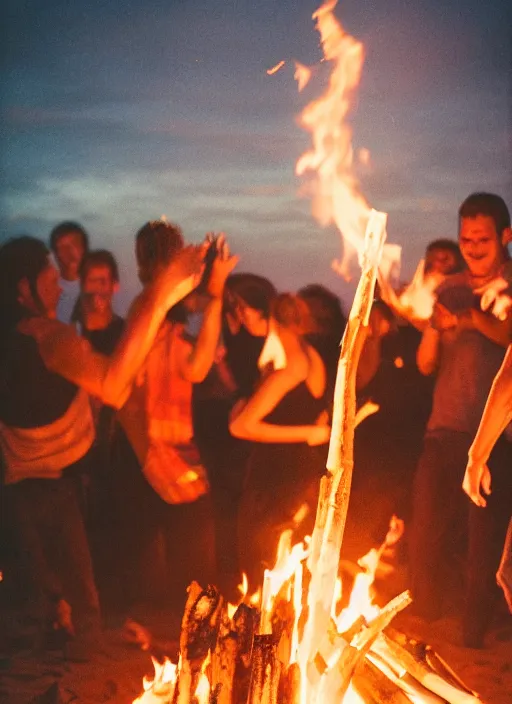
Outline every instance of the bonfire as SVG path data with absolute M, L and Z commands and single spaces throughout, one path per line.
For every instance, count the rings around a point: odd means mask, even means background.
M 342 588 L 339 577 L 340 555 L 352 480 L 354 431 L 356 424 L 355 376 L 369 318 L 377 275 L 388 280 L 400 254 L 398 247 L 385 244 L 387 214 L 372 210 L 361 193 L 352 168 L 353 153 L 350 129 L 346 121 L 360 77 L 364 55 L 362 44 L 346 33 L 334 14 L 336 0 L 329 1 L 314 14 L 326 62 L 333 64 L 326 94 L 304 108 L 299 124 L 312 133 L 313 147 L 297 161 L 297 174 L 311 176 L 313 189 L 313 213 L 322 224 L 335 223 L 344 239 L 344 257 L 333 266 L 346 277 L 350 273 L 350 254 L 357 255 L 362 271 L 341 347 L 335 393 L 333 419 L 326 473 L 321 482 L 313 536 L 292 546 L 292 530 L 282 533 L 273 570 L 267 570 L 259 594 L 248 599 L 245 581 L 238 604 L 227 604 L 215 587 L 191 583 L 182 622 L 178 663 L 153 656 L 155 676 L 144 680 L 144 691 L 133 704 L 352 704 L 364 702 L 476 704 L 479 700 L 459 679 L 429 646 L 415 642 L 389 627 L 393 618 L 412 601 L 409 592 L 404 592 L 379 609 L 372 601 L 372 584 L 382 554 L 399 539 L 403 527 L 395 518 L 381 547 L 362 558 L 346 608 L 339 610 Z M 301 90 L 313 72 L 297 63 L 296 74 Z M 272 76 L 285 62 L 281 62 L 267 73 Z

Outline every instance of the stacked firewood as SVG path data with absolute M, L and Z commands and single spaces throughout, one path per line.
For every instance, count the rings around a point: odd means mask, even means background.
M 290 647 L 294 616 L 290 602 L 283 598 L 276 599 L 271 616 L 271 633 L 260 633 L 260 613 L 255 607 L 241 602 L 231 619 L 226 605 L 216 589 L 210 586 L 203 590 L 195 581 L 190 585 L 182 623 L 177 680 L 169 687 L 156 678 L 146 693 L 149 701 L 165 704 L 300 704 L 301 673 Z M 340 634 L 332 623 L 315 658 L 308 665 L 307 676 L 320 678 L 328 668 L 335 669 L 335 684 L 336 702 L 341 702 L 350 685 L 364 702 L 402 704 L 420 701 L 429 704 L 448 702 L 455 704 L 478 704 L 477 695 L 469 690 L 443 660 L 427 645 L 413 641 L 396 631 L 387 628 L 392 618 L 411 601 L 406 591 L 394 599 L 369 623 L 360 617 L 347 632 Z M 200 696 L 200 678 L 207 679 L 207 695 Z

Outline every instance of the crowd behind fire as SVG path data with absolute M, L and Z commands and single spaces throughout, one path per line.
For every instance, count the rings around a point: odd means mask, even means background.
M 325 470 L 339 343 L 347 320 L 338 297 L 323 286 L 314 283 L 294 293 L 278 293 L 267 277 L 233 271 L 238 262 L 223 235 L 209 235 L 201 246 L 186 246 L 179 226 L 160 220 L 146 223 L 135 235 L 135 255 L 142 289 L 124 320 L 113 312 L 113 298 L 122 282 L 114 255 L 105 249 L 91 249 L 86 230 L 76 222 L 59 223 L 46 242 L 27 236 L 12 238 L 0 247 L 0 436 L 2 455 L 2 602 L 9 610 L 13 644 L 24 637 L 35 648 L 64 648 L 68 659 L 87 659 L 102 643 L 102 619 L 126 618 L 142 603 L 183 605 L 188 582 L 213 583 L 233 601 L 244 570 L 253 589 L 260 585 L 264 567 L 273 563 L 279 533 L 292 525 L 298 539 L 312 530 L 320 478 Z M 464 645 L 479 648 L 505 595 L 512 612 L 512 534 L 507 529 L 512 511 L 512 435 L 506 436 L 512 413 L 512 364 L 511 263 L 507 246 L 512 239 L 508 207 L 498 195 L 475 192 L 460 206 L 458 239 L 434 239 L 426 249 L 422 283 L 436 291 L 432 315 L 425 319 L 383 280 L 377 288 L 357 375 L 358 405 L 371 398 L 381 409 L 356 429 L 354 489 L 373 485 L 370 507 L 386 523 L 392 511 L 406 520 L 404 560 L 417 616 L 434 621 L 459 604 Z

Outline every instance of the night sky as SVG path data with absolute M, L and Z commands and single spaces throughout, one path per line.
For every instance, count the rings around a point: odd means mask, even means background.
M 0 240 L 24 232 L 46 239 L 52 226 L 62 219 L 76 219 L 90 232 L 93 246 L 110 247 L 120 259 L 124 305 L 137 289 L 133 250 L 134 233 L 145 221 L 163 216 L 182 225 L 188 240 L 197 241 L 209 230 L 225 230 L 242 259 L 238 269 L 267 274 L 281 290 L 322 281 L 347 299 L 347 288 L 330 269 L 330 261 L 340 255 L 340 238 L 332 226 L 322 230 L 310 215 L 310 201 L 299 196 L 300 181 L 294 174 L 295 161 L 309 145 L 311 137 L 297 126 L 296 116 L 308 101 L 321 94 L 327 71 L 323 65 L 301 95 L 293 78 L 293 58 L 309 65 L 318 64 L 321 54 L 311 15 L 319 3 L 308 0 L 165 0 L 4 0 L 2 82 L 2 172 Z M 507 0 L 412 0 L 342 0 L 335 11 L 345 28 L 365 44 L 366 58 L 357 108 L 353 116 L 354 147 L 370 149 L 371 163 L 361 171 L 362 190 L 372 207 L 389 212 L 388 239 L 403 245 L 403 279 L 409 278 L 429 239 L 456 236 L 458 203 L 473 190 L 495 190 L 511 204 L 510 19 Z M 271 77 L 265 71 L 284 58 L 288 63 Z

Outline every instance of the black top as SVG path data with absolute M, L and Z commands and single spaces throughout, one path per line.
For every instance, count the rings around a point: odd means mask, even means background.
M 49 425 L 64 415 L 78 391 L 78 387 L 57 374 L 47 369 L 39 352 L 38 346 L 34 338 L 15 331 L 10 334 L 3 347 L 0 376 L 0 420 L 8 426 L 22 428 L 33 428 Z
M 306 442 L 290 443 L 273 443 L 255 442 L 251 453 L 248 485 L 252 484 L 254 488 L 261 488 L 270 493 L 280 485 L 287 486 L 289 491 L 293 494 L 292 487 L 296 488 L 308 483 L 313 479 L 321 476 L 325 468 L 327 445 L 309 446 Z M 290 426 L 313 425 L 326 406 L 324 398 L 315 398 L 309 390 L 306 383 L 302 382 L 287 393 L 263 421 L 273 425 Z
M 89 341 L 94 350 L 107 356 L 112 355 L 124 330 L 125 324 L 124 319 L 114 314 L 113 319 L 107 327 L 99 330 L 87 330 L 83 325 L 82 333 L 83 337 Z

